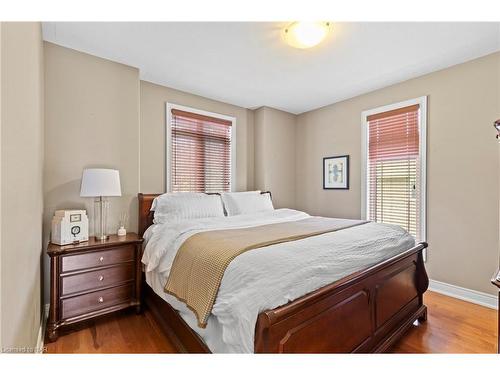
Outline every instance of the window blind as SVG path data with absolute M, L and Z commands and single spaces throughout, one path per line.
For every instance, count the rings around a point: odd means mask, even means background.
M 419 241 L 420 237 L 420 195 L 419 128 L 419 104 L 385 112 L 367 116 L 368 127 L 368 218 L 373 221 L 385 223 L 397 224 L 404 228 Z
M 172 108 L 171 115 L 171 146 L 172 150 L 171 159 L 171 191 L 176 192 L 221 192 L 230 190 L 231 172 L 231 121 L 184 111 Z

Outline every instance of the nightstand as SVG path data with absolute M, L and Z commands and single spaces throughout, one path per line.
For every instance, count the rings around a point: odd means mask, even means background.
M 51 271 L 50 276 L 50 310 L 47 328 L 49 341 L 58 340 L 59 328 L 133 306 L 140 312 L 141 302 L 141 266 L 142 240 L 136 233 L 130 233 L 124 236 L 111 235 L 109 239 L 104 241 L 95 240 L 93 236 L 86 242 L 61 246 L 50 243 L 47 249 L 47 253 L 50 258 Z

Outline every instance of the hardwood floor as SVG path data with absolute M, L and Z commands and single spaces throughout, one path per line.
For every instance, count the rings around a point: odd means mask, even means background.
M 392 352 L 397 353 L 496 353 L 496 312 L 497 311 L 428 291 L 425 295 L 425 302 L 428 307 L 428 321 L 418 326 L 413 326 L 407 334 L 393 347 Z M 60 338 L 54 343 L 46 343 L 47 353 L 176 353 L 175 348 L 161 331 L 148 311 L 141 315 L 137 315 L 132 311 L 125 311 L 92 322 L 62 334 Z
M 176 349 L 162 332 L 147 309 L 143 314 L 137 315 L 133 309 L 119 312 L 81 325 L 65 332 L 61 330 L 61 334 L 57 342 L 49 343 L 46 337 L 45 344 L 47 353 L 177 353 Z
M 393 352 L 398 353 L 496 353 L 497 348 L 497 312 L 498 311 L 429 291 L 424 294 L 424 302 L 428 308 L 428 321 L 418 326 L 413 326 L 407 333 L 393 348 Z

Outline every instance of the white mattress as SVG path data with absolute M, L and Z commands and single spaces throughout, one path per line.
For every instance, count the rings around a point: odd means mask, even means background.
M 145 234 L 146 246 L 142 261 L 145 265 L 147 282 L 157 294 L 175 308 L 186 322 L 203 340 L 213 353 L 252 353 L 254 346 L 254 333 L 257 316 L 260 312 L 280 306 L 341 278 L 392 257 L 414 246 L 414 238 L 400 227 L 386 224 L 369 223 L 334 232 L 295 241 L 278 244 L 245 252 L 232 261 L 226 270 L 206 328 L 199 328 L 193 312 L 183 303 L 163 291 L 175 254 L 186 238 L 201 231 L 255 226 L 278 222 L 299 220 L 310 216 L 302 212 L 286 209 L 281 209 L 262 213 L 222 218 L 203 219 L 150 226 Z

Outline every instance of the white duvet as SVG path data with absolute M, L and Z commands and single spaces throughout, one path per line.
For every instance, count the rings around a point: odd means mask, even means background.
M 400 227 L 394 225 L 370 223 L 300 240 L 278 244 L 245 252 L 232 261 L 226 270 L 206 328 L 199 328 L 194 315 L 182 302 L 163 292 L 176 252 L 189 236 L 202 231 L 249 227 L 280 222 L 299 220 L 309 217 L 306 213 L 289 209 L 280 209 L 253 214 L 193 220 L 152 225 L 145 233 L 146 246 L 142 260 L 145 266 L 146 280 L 153 290 L 174 307 L 193 330 L 198 333 L 212 352 L 252 353 L 254 348 L 254 333 L 257 317 L 260 312 L 280 306 L 354 272 L 362 270 L 411 248 L 415 243 L 413 237 Z

